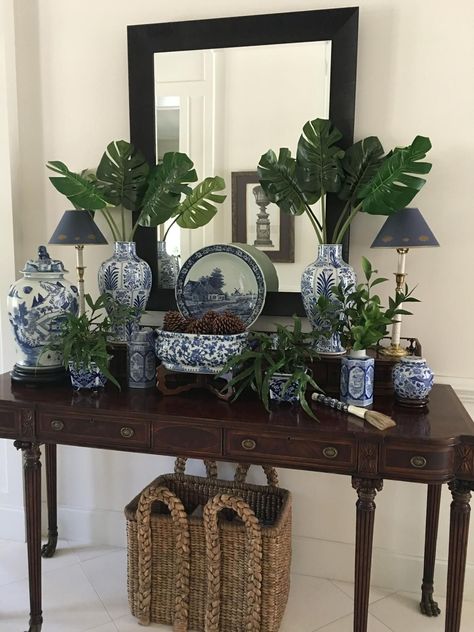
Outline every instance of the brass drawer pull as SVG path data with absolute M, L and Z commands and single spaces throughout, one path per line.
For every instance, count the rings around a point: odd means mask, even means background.
M 64 422 L 61 420 L 52 420 L 50 424 L 52 429 L 55 431 L 62 431 L 64 428 Z
M 246 450 L 254 450 L 256 447 L 256 442 L 252 439 L 244 439 L 241 443 L 242 448 Z
M 122 437 L 127 439 L 133 437 L 135 433 L 134 429 L 130 427 L 125 426 L 121 428 L 120 433 Z
M 410 462 L 413 467 L 418 468 L 423 468 L 426 466 L 427 462 L 426 458 L 422 456 L 415 456 L 411 458 Z
M 329 459 L 333 459 L 337 457 L 338 455 L 338 450 L 334 447 L 325 447 L 322 451 L 324 456 Z

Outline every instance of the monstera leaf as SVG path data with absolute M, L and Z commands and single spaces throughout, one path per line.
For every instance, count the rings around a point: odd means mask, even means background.
M 148 164 L 141 152 L 135 150 L 133 145 L 123 140 L 111 142 L 104 153 L 98 166 L 96 175 L 98 180 L 96 184 L 99 190 L 112 206 L 121 206 L 130 210 L 136 210 L 145 185 L 149 170 Z
M 225 199 L 227 195 L 218 194 L 214 192 L 221 191 L 225 188 L 225 183 L 222 177 L 217 176 L 207 178 L 193 189 L 193 190 L 178 207 L 173 215 L 177 217 L 176 223 L 183 228 L 194 229 L 206 225 L 214 216 L 218 212 L 215 203 L 222 203 Z
M 365 184 L 358 191 L 358 196 L 362 201 L 361 211 L 371 214 L 380 215 L 390 215 L 400 210 L 408 205 L 425 183 L 425 179 L 413 174 L 427 174 L 431 169 L 432 164 L 421 161 L 432 146 L 428 137 L 417 136 L 409 147 L 395 149 L 385 158 L 370 181 Z
M 261 186 L 270 201 L 276 203 L 280 209 L 293 215 L 301 215 L 306 211 L 307 205 L 316 201 L 311 199 L 303 192 L 296 179 L 296 161 L 291 155 L 290 149 L 284 148 L 280 148 L 278 159 L 275 154 L 271 149 L 262 155 L 257 169 Z
M 301 188 L 315 196 L 317 200 L 325 192 L 338 192 L 341 185 L 341 168 L 340 161 L 344 155 L 344 151 L 335 144 L 343 137 L 340 131 L 332 125 L 331 121 L 323 119 L 315 119 L 305 124 L 298 143 L 296 175 Z
M 62 175 L 51 177 L 50 180 L 54 187 L 61 193 L 66 196 L 76 209 L 99 210 L 104 208 L 108 205 L 108 201 L 103 192 L 99 190 L 94 180 L 88 177 L 71 172 L 65 164 L 59 161 L 51 161 L 47 163 L 47 167 L 53 171 Z
M 339 195 L 340 199 L 353 201 L 358 199 L 360 190 L 369 182 L 370 182 L 379 168 L 383 159 L 384 151 L 382 145 L 377 137 L 373 136 L 357 142 L 348 149 L 346 151 L 342 161 L 342 165 L 345 177 L 343 185 Z

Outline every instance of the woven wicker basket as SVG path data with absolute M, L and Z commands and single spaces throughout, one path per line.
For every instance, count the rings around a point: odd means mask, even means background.
M 279 488 L 275 469 L 265 467 L 269 486 L 252 485 L 245 482 L 248 466 L 238 466 L 235 481 L 217 480 L 217 470 L 214 462 L 206 462 L 208 478 L 184 475 L 185 459 L 177 459 L 174 473 L 158 477 L 126 506 L 128 545 L 128 593 L 131 612 L 144 625 L 151 621 L 171 625 L 176 632 L 195 630 L 201 632 L 278 632 L 288 598 L 291 554 L 291 497 L 289 492 Z

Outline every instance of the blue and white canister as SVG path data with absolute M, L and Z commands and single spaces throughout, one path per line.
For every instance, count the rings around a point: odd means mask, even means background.
M 374 358 L 367 356 L 365 351 L 353 351 L 347 356 L 341 357 L 340 395 L 340 399 L 345 403 L 351 405 L 364 407 L 369 406 L 373 403 L 374 380 Z
M 428 401 L 430 392 L 432 388 L 434 379 L 433 372 L 428 365 L 424 358 L 408 356 L 401 358 L 400 362 L 395 365 L 392 372 L 394 389 L 396 398 L 401 404 L 405 404 L 411 406 L 424 406 Z
M 132 334 L 131 339 L 128 345 L 129 350 L 128 357 L 129 364 L 128 369 L 128 384 L 130 388 L 138 388 L 142 389 L 156 386 L 156 358 L 153 331 L 146 328 Z

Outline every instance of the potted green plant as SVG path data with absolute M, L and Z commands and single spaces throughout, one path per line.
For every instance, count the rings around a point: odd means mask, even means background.
M 410 145 L 396 148 L 385 154 L 382 144 L 375 135 L 360 140 L 344 151 L 338 144 L 343 135 L 329 120 L 316 119 L 305 123 L 294 158 L 288 148 L 280 148 L 278 157 L 271 149 L 262 155 L 258 167 L 260 183 L 270 201 L 276 203 L 282 211 L 295 215 L 307 214 L 319 243 L 317 259 L 306 268 L 302 275 L 301 290 L 306 313 L 312 325 L 316 326 L 315 306 L 320 295 L 331 296 L 331 289 L 342 281 L 344 286 L 355 284 L 355 276 L 352 268 L 342 260 L 342 241 L 354 217 L 360 212 L 378 215 L 389 215 L 400 210 L 408 205 L 425 183 L 425 179 L 419 176 L 429 173 L 432 164 L 422 161 L 431 147 L 429 138 L 417 135 Z M 344 204 L 332 234 L 328 234 L 326 203 L 326 194 L 338 195 Z M 317 350 L 327 353 L 341 353 L 345 352 L 337 336 L 321 339 Z M 320 202 L 320 214 L 314 207 Z
M 419 302 L 405 284 L 404 291 L 397 291 L 394 296 L 388 298 L 388 307 L 384 307 L 378 294 L 372 291 L 374 287 L 389 280 L 376 276 L 378 271 L 373 269 L 369 259 L 362 257 L 362 266 L 365 282 L 347 287 L 341 283 L 332 289 L 332 298 L 321 294 L 316 306 L 321 335 L 330 335 L 336 331 L 348 354 L 341 359 L 341 400 L 352 405 L 366 406 L 372 404 L 373 392 L 374 358 L 367 356 L 367 349 L 376 345 L 388 332 L 388 326 L 392 324 L 397 315 L 412 315 L 401 306 L 405 303 Z
M 59 352 L 62 357 L 64 367 L 69 370 L 72 385 L 74 389 L 95 389 L 103 387 L 108 379 L 120 389 L 119 383 L 109 370 L 109 363 L 111 359 L 108 346 L 114 327 L 119 326 L 129 318 L 131 309 L 127 306 L 119 304 L 108 294 L 101 294 L 95 302 L 88 293 L 85 297 L 88 310 L 80 316 L 69 313 L 64 314 L 61 318 L 58 331 L 48 345 L 48 349 Z
M 231 371 L 233 375 L 227 386 L 235 389 L 234 401 L 248 388 L 256 392 L 268 411 L 270 400 L 285 401 L 292 403 L 298 402 L 308 415 L 315 417 L 306 399 L 306 392 L 309 386 L 318 391 L 321 390 L 313 378 L 310 366 L 319 356 L 314 349 L 314 333 L 303 332 L 300 319 L 294 316 L 292 328 L 278 324 L 275 333 L 252 332 L 248 348 L 231 358 L 221 370 L 220 375 L 226 375 Z

